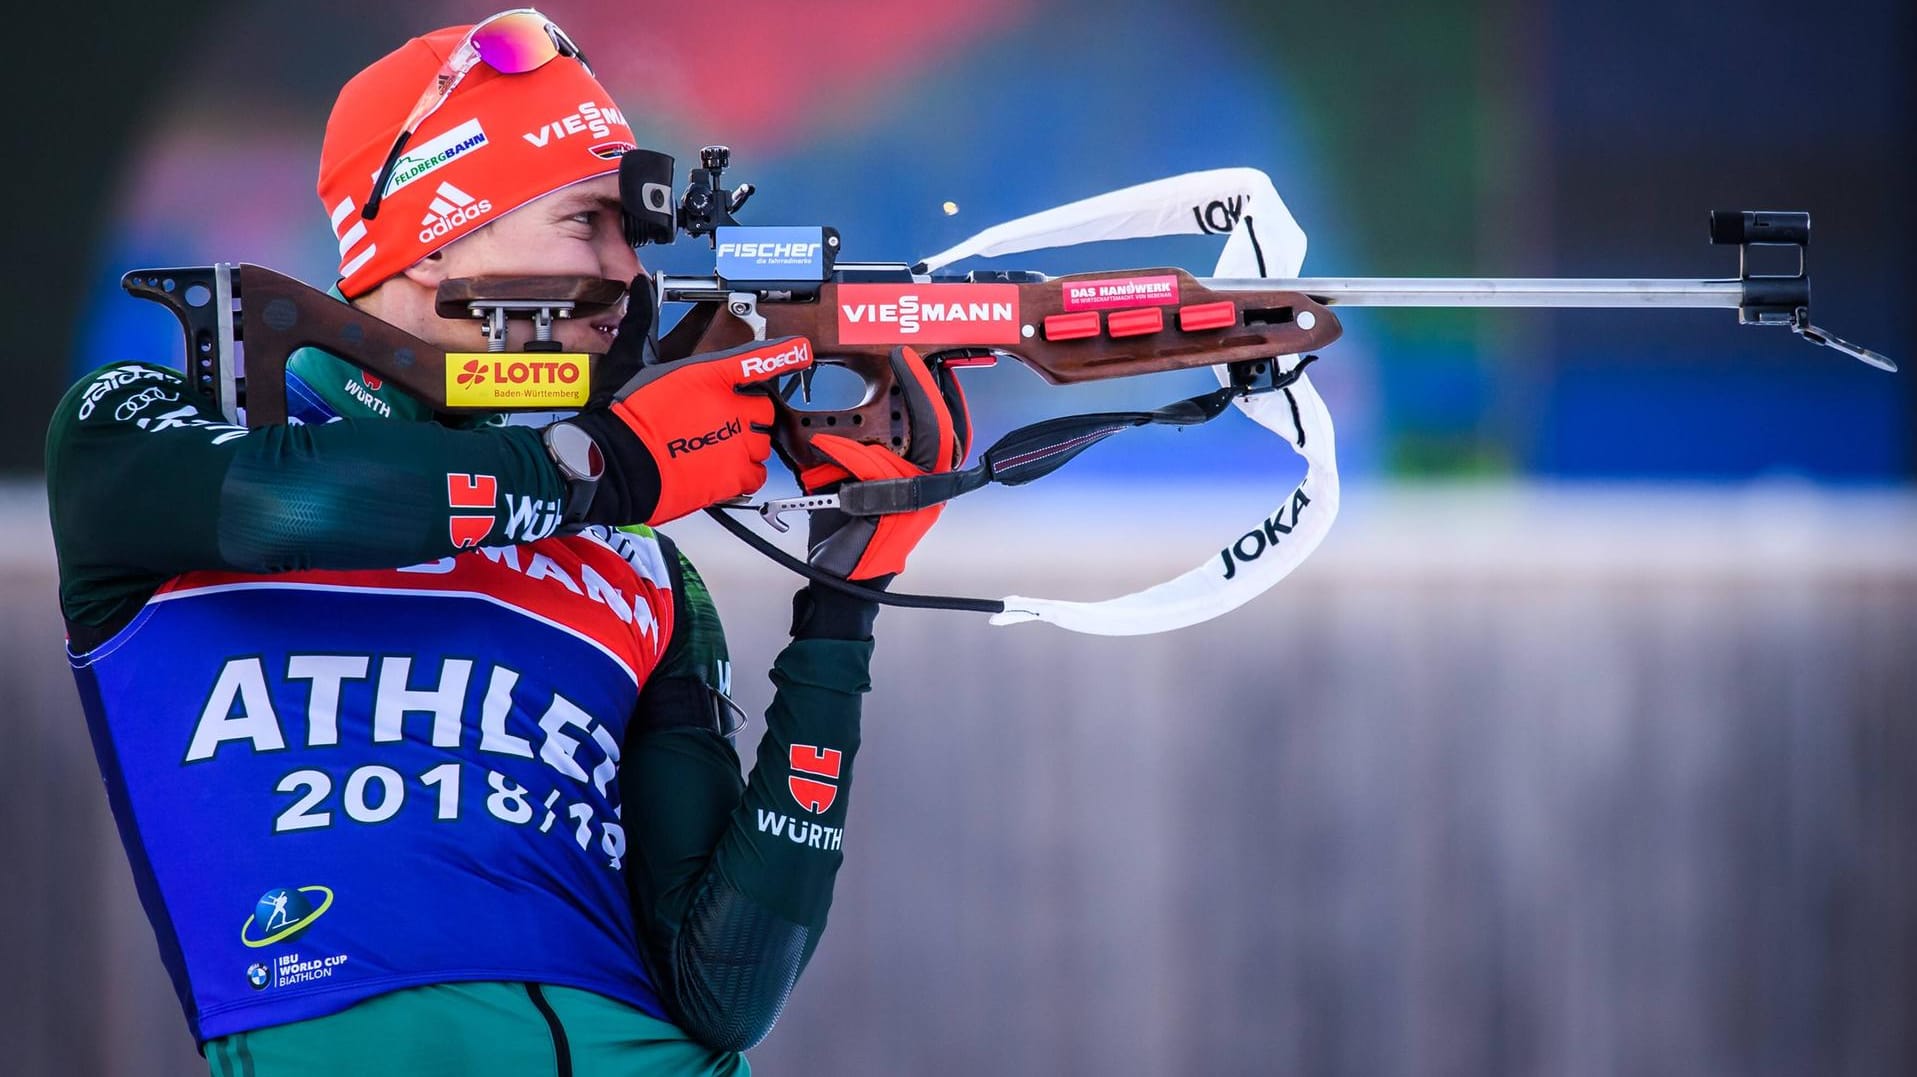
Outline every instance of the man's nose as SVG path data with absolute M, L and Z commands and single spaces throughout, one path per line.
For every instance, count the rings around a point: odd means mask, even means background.
M 641 266 L 635 250 L 620 240 L 614 240 L 601 250 L 601 275 L 607 279 L 628 281 L 639 273 Z

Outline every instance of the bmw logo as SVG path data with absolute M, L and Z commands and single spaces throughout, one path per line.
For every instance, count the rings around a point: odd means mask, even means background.
M 247 968 L 246 973 L 249 983 L 256 989 L 264 989 L 270 983 L 270 971 L 264 964 L 254 963 Z

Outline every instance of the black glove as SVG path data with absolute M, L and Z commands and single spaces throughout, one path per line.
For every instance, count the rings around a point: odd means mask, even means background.
M 643 271 L 631 281 L 627 295 L 627 305 L 611 345 L 594 367 L 594 386 L 586 405 L 587 409 L 608 407 L 643 368 L 659 364 L 658 337 L 658 309 L 653 279 Z
M 871 636 L 880 604 L 813 581 L 794 595 L 791 636 L 798 639 L 868 640 Z M 826 540 L 854 519 L 835 509 L 811 511 L 809 518 L 808 548 L 815 551 L 830 547 Z M 895 576 L 888 574 L 857 581 L 858 586 L 883 592 Z

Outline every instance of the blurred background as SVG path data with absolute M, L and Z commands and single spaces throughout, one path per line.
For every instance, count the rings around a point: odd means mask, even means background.
M 833 926 L 784 1019 L 752 1059 L 761 1073 L 1911 1074 L 1917 1061 L 1917 375 L 1889 375 L 1722 312 L 1353 312 L 1313 376 L 1338 423 L 1347 510 L 1321 551 L 1284 585 L 1234 615 L 1173 635 L 1109 641 L 943 613 L 887 612 Z M 911 261 L 1008 217 L 1176 172 L 1241 164 L 1266 169 L 1310 238 L 1307 275 L 1730 276 L 1735 255 L 1704 240 L 1710 208 L 1808 209 L 1819 324 L 1905 362 L 1917 361 L 1910 238 L 1917 17 L 1909 3 L 1464 1 L 1440 4 L 997 0 L 902 5 L 831 0 L 665 5 L 549 0 L 647 144 L 690 162 L 708 142 L 734 148 L 732 178 L 758 184 L 747 223 L 835 225 L 851 259 Z M 64 387 L 96 364 L 183 353 L 171 316 L 118 292 L 129 268 L 248 260 L 330 284 L 338 253 L 313 189 L 322 123 L 341 83 L 409 35 L 491 13 L 469 3 L 104 3 L 37 12 L 33 45 L 8 66 L 5 312 L 16 336 L 0 406 L 0 670 L 8 750 L 0 753 L 0 1033 L 10 1073 L 203 1073 L 130 885 L 65 666 L 40 468 L 45 419 Z M 978 493 L 948 512 L 906 577 L 913 589 L 1106 597 L 1176 574 L 1236 535 L 1301 477 L 1292 456 L 1239 416 L 1194 432 L 1137 432 L 1098 448 L 1038 488 Z M 793 582 L 709 526 L 672 528 L 711 580 L 732 637 L 742 703 L 762 709 Z M 1052 390 L 1015 368 L 970 377 L 982 439 L 1044 414 L 1160 404 L 1209 384 L 1202 371 Z M 1209 271 L 1215 240 L 1093 246 L 991 263 L 1053 272 L 1169 263 Z M 687 241 L 641 254 L 653 268 L 709 271 L 710 250 Z

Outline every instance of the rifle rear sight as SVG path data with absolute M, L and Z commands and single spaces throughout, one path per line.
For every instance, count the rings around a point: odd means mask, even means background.
M 679 205 L 680 228 L 689 236 L 709 236 L 716 244 L 716 228 L 738 224 L 732 215 L 741 209 L 757 188 L 747 182 L 730 191 L 723 186 L 723 171 L 730 165 L 730 149 L 722 145 L 704 146 L 700 151 L 701 167 L 693 170 Z

